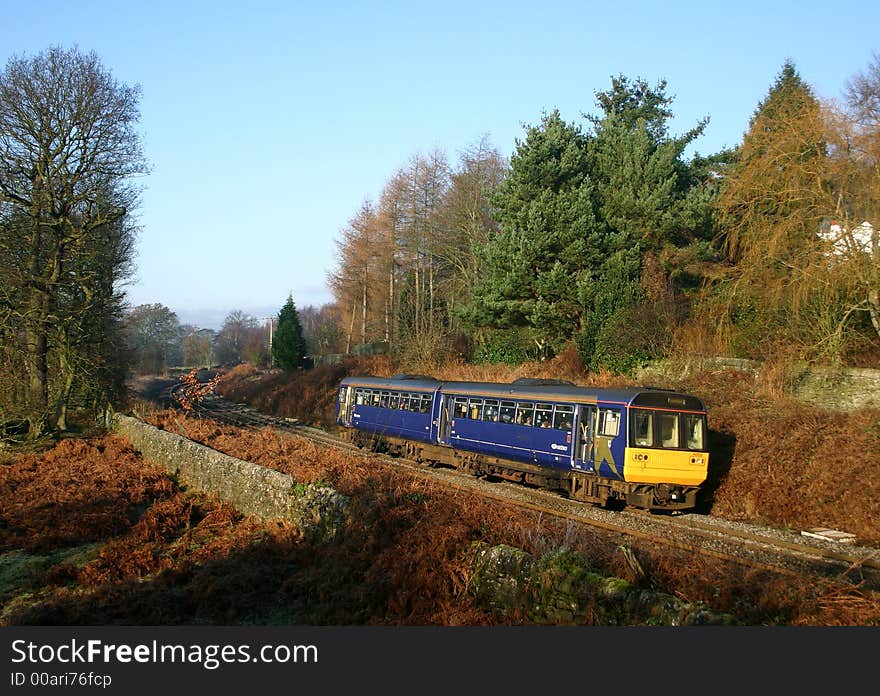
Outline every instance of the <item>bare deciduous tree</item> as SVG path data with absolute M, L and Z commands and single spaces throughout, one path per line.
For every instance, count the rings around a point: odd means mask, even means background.
M 437 353 L 454 332 L 454 309 L 468 298 L 477 274 L 474 247 L 494 229 L 486 195 L 500 180 L 507 164 L 485 138 L 463 154 L 459 168 L 452 172 L 444 153 L 438 150 L 413 157 L 393 175 L 382 190 L 377 206 L 366 201 L 343 229 L 337 242 L 338 266 L 328 275 L 339 315 L 341 333 L 346 337 L 344 351 L 349 352 L 354 344 L 384 341 L 396 352 L 422 357 Z
M 21 338 L 21 352 L 27 377 L 24 392 L 32 434 L 44 429 L 53 403 L 62 410 L 71 390 L 57 383 L 78 380 L 75 361 L 55 358 L 55 350 L 77 332 L 98 330 L 101 321 L 92 320 L 101 310 L 94 288 L 114 286 L 123 274 L 125 263 L 96 264 L 94 253 L 99 247 L 98 237 L 110 230 L 133 235 L 132 224 L 124 222 L 137 201 L 137 191 L 131 180 L 147 170 L 137 132 L 139 88 L 118 84 L 93 53 L 53 48 L 34 57 L 11 58 L 0 78 L 0 261 L 4 276 L 14 282 L 3 291 L 4 319 Z M 60 362 L 58 379 L 50 386 L 50 376 L 55 362 Z M 55 329 L 61 324 L 68 335 L 59 337 Z
M 233 310 L 227 315 L 221 328 L 216 337 L 216 355 L 219 362 L 224 363 L 237 363 L 241 361 L 248 361 L 256 364 L 260 362 L 263 357 L 268 357 L 267 342 L 264 338 L 265 330 L 254 316 L 241 310 Z

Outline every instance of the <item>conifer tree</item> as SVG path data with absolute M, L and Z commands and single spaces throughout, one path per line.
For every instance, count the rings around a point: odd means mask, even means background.
M 287 301 L 280 311 L 277 320 L 277 327 L 273 336 L 272 345 L 272 354 L 276 365 L 285 370 L 290 371 L 304 366 L 306 358 L 306 346 L 301 323 L 292 295 L 289 295 Z
M 824 167 L 827 156 L 825 126 L 820 104 L 809 85 L 802 80 L 793 63 L 787 60 L 764 100 L 759 103 L 744 139 L 738 160 L 727 174 L 717 207 L 724 230 L 725 247 L 732 260 L 759 267 L 772 263 L 781 253 L 785 265 L 790 264 L 792 255 L 813 241 L 820 220 L 827 210 L 826 191 L 816 187 L 817 173 Z
M 538 345 L 558 350 L 577 328 L 580 310 L 575 281 L 585 262 L 586 242 L 595 232 L 591 186 L 586 167 L 586 140 L 579 128 L 564 122 L 557 110 L 544 116 L 539 126 L 530 127 L 511 159 L 510 172 L 495 194 L 492 202 L 502 230 L 478 250 L 482 271 L 470 304 L 461 314 L 471 325 L 503 329 L 526 328 Z
M 670 249 L 685 247 L 709 236 L 709 196 L 684 156 L 685 149 L 701 135 L 707 123 L 706 118 L 681 136 L 670 136 L 667 125 L 672 116 L 672 97 L 667 96 L 665 80 L 652 87 L 640 77 L 632 81 L 622 75 L 612 79 L 611 89 L 595 94 L 601 114 L 587 117 L 594 127 L 587 148 L 588 169 L 595 191 L 597 233 L 587 241 L 586 271 L 580 275 L 579 296 L 583 309 L 581 330 L 577 336 L 578 348 L 586 364 L 593 368 L 601 366 L 624 372 L 645 360 L 659 356 L 671 340 L 671 329 L 676 317 L 671 303 L 672 284 L 658 258 Z M 646 286 L 662 287 L 662 293 L 645 293 Z
M 586 364 L 593 367 L 603 364 L 626 370 L 632 362 L 653 357 L 662 341 L 655 334 L 669 332 L 661 325 L 637 341 L 619 338 L 619 330 L 605 336 L 610 325 L 645 324 L 631 312 L 642 308 L 643 255 L 709 238 L 709 197 L 682 152 L 704 131 L 705 120 L 678 138 L 666 133 L 672 99 L 665 94 L 665 81 L 652 88 L 641 79 L 631 81 L 622 76 L 614 79 L 610 91 L 597 93 L 601 116 L 591 117 L 592 134 L 564 121 L 557 110 L 544 116 L 539 126 L 530 127 L 511 158 L 509 173 L 492 198 L 493 210 L 501 229 L 477 249 L 481 272 L 472 299 L 461 315 L 471 326 L 527 334 L 540 346 L 556 352 L 573 337 Z M 622 361 L 608 353 L 611 348 L 626 354 Z M 631 351 L 636 341 L 648 348 Z M 659 284 L 668 284 L 664 274 Z
M 827 175 L 829 168 L 826 121 L 820 104 L 809 85 L 803 81 L 791 61 L 786 62 L 764 100 L 758 105 L 742 144 L 737 162 L 728 170 L 716 208 L 721 227 L 723 248 L 732 264 L 727 282 L 719 286 L 718 326 L 734 353 L 758 358 L 779 347 L 809 349 L 837 332 L 835 316 L 841 313 L 831 288 L 827 286 L 830 270 L 818 233 L 835 207 L 835 194 Z M 826 346 L 833 353 L 839 348 Z

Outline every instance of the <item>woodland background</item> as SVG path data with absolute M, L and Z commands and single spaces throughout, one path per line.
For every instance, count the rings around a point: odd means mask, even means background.
M 283 309 L 300 328 L 292 334 L 316 363 L 339 354 L 386 353 L 404 363 L 463 361 L 514 365 L 575 351 L 587 370 L 626 374 L 652 359 L 687 355 L 745 357 L 782 364 L 800 362 L 871 367 L 880 364 L 880 241 L 876 227 L 880 194 L 880 55 L 863 72 L 843 80 L 840 103 L 821 101 L 789 61 L 781 67 L 735 148 L 704 155 L 697 150 L 708 117 L 680 135 L 668 132 L 674 105 L 666 84 L 618 75 L 579 124 L 552 110 L 526 129 L 508 162 L 485 137 L 451 163 L 441 150 L 414 156 L 388 181 L 377 201 L 365 200 L 338 236 L 338 264 L 327 275 L 334 303 L 297 309 L 291 296 Z M 70 429 L 70 410 L 95 415 L 125 398 L 125 380 L 133 373 L 160 373 L 172 366 L 275 363 L 277 325 L 235 310 L 218 332 L 180 324 L 174 312 L 160 304 L 128 306 L 123 288 L 132 271 L 140 177 L 148 173 L 137 131 L 139 89 L 118 83 L 95 55 L 57 48 L 10 61 L 0 76 L 0 417 L 4 432 L 40 433 Z M 310 364 L 301 354 L 285 364 L 290 370 Z

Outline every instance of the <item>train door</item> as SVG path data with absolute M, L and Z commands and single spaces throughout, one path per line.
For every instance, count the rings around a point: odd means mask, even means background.
M 575 422 L 575 434 L 572 454 L 573 458 L 573 468 L 582 470 L 595 471 L 595 443 L 596 407 L 591 405 L 579 405 Z
M 339 409 L 338 416 L 338 422 L 342 424 L 349 425 L 351 420 L 350 416 L 351 410 L 353 388 L 350 386 L 344 386 L 340 388 L 338 399 L 338 405 Z
M 452 396 L 441 395 L 439 400 L 439 412 L 434 422 L 437 424 L 437 441 L 441 444 L 450 445 L 451 425 Z

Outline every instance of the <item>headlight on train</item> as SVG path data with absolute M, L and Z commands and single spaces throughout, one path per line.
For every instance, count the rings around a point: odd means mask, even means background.
M 696 465 L 702 465 L 704 462 L 703 456 L 692 456 L 690 462 L 691 460 L 691 464 Z
M 661 483 L 656 486 L 655 493 L 657 499 L 662 502 L 676 502 L 684 499 L 684 493 L 682 489 L 665 483 Z

